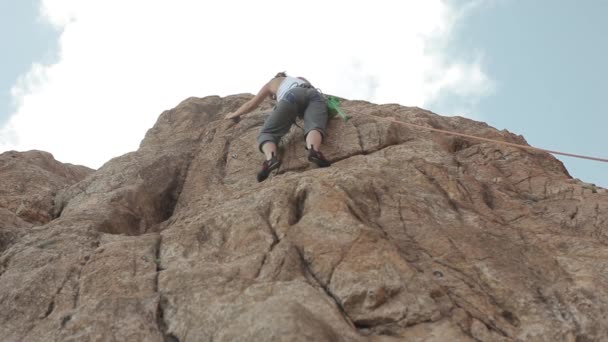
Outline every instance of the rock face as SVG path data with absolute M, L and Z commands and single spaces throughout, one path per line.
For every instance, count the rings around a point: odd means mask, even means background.
M 60 163 L 54 159 L 50 153 L 39 151 L 18 152 L 10 151 L 0 154 L 0 253 L 12 241 L 24 234 L 33 226 L 47 223 L 53 219 L 54 199 L 57 192 L 80 181 L 93 171 L 87 167 Z
M 608 338 L 608 195 L 605 189 L 591 187 L 570 177 L 562 164 L 551 155 L 447 136 L 402 126 L 385 118 L 522 144 L 523 138 L 468 119 L 439 116 L 421 109 L 346 100 L 342 107 L 353 117 L 352 121 L 331 120 L 324 152 L 334 165 L 322 170 L 308 164 L 301 130 L 296 127 L 284 138 L 281 149 L 282 167 L 262 184 L 254 179 L 262 160 L 254 142 L 270 103 L 236 123 L 221 118 L 250 98 L 249 94 L 226 97 L 191 98 L 161 115 L 156 125 L 149 130 L 138 151 L 115 158 L 83 180 L 54 196 L 54 207 L 39 211 L 57 218 L 47 223 L 41 213 L 27 233 L 9 241 L 0 256 L 0 335 L 3 341 L 514 341 L 600 341 Z M 2 194 L 4 209 L 17 214 L 15 193 Z M 15 217 L 2 224 L 18 225 Z

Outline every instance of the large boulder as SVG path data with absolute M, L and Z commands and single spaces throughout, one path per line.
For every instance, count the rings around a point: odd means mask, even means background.
M 34 151 L 21 152 L 11 151 L 0 154 L 0 194 L 0 207 L 14 213 L 19 219 L 35 225 L 47 224 L 53 217 L 54 197 L 60 190 L 68 187 L 82 180 L 93 171 L 87 167 L 62 163 L 55 160 L 49 152 Z
M 302 130 L 295 126 L 280 144 L 281 168 L 261 184 L 254 179 L 263 159 L 254 141 L 272 104 L 268 102 L 236 123 L 222 117 L 251 98 L 250 94 L 226 97 L 190 98 L 160 116 L 155 126 L 149 130 L 137 151 L 113 159 L 85 179 L 57 194 L 52 212 L 55 219 L 15 239 L 0 255 L 0 335 L 6 341 L 301 341 L 594 341 L 608 338 L 608 248 L 608 193 L 570 177 L 561 163 L 551 155 L 430 132 L 394 122 L 398 121 L 526 145 L 524 138 L 462 117 L 443 117 L 418 108 L 345 101 L 342 108 L 353 117 L 352 121 L 331 120 L 323 152 L 334 164 L 322 170 L 307 162 Z

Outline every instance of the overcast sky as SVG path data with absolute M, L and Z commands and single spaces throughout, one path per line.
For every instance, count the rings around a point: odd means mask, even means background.
M 442 115 L 462 115 L 524 136 L 532 146 L 606 158 L 604 130 L 608 123 L 606 102 L 608 71 L 607 63 L 608 1 L 526 0 L 486 0 L 354 1 L 344 2 L 310 1 L 299 3 L 281 1 L 113 0 L 0 0 L 0 151 L 38 149 L 50 152 L 60 161 L 97 168 L 111 158 L 136 149 L 147 130 L 153 125 L 159 114 L 191 96 L 225 95 L 255 92 L 278 71 L 305 76 L 324 91 L 350 99 L 424 107 Z M 606 163 L 583 161 L 558 156 L 574 177 L 608 188 Z

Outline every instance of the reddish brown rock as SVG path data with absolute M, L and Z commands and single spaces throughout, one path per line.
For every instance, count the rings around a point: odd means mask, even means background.
M 45 224 L 53 218 L 54 197 L 58 191 L 80 181 L 93 171 L 87 167 L 61 163 L 55 160 L 51 154 L 43 151 L 34 151 L 22 152 L 11 151 L 0 154 L 0 194 L 0 207 L 12 212 L 22 220 L 36 225 Z
M 42 225 L 49 222 L 53 217 L 54 205 L 54 198 L 58 192 L 78 182 L 94 170 L 82 166 L 78 166 L 57 162 L 50 153 L 39 151 L 18 152 L 10 151 L 0 154 L 0 254 L 21 236 L 27 233 L 31 227 Z
M 301 130 L 295 126 L 281 144 L 282 167 L 262 184 L 254 179 L 262 160 L 254 141 L 271 102 L 236 123 L 221 118 L 251 97 L 247 95 L 227 97 L 191 98 L 161 115 L 137 151 L 111 160 L 89 177 L 56 195 L 54 213 L 58 218 L 15 239 L 0 255 L 0 335 L 7 341 L 79 341 L 83 340 L 186 341 L 588 341 L 608 339 L 608 261 L 607 237 L 608 197 L 606 190 L 572 179 L 559 161 L 550 155 L 431 133 L 381 119 L 386 118 L 522 144 L 524 138 L 465 118 L 439 116 L 418 108 L 347 101 L 343 107 L 354 118 L 348 122 L 332 120 L 324 151 L 334 164 L 321 170 L 308 164 Z

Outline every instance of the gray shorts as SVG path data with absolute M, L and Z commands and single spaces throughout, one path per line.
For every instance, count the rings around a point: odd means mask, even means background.
M 257 139 L 259 149 L 262 151 L 262 145 L 269 141 L 278 144 L 280 140 L 290 129 L 297 117 L 303 117 L 304 123 L 304 138 L 311 130 L 318 130 L 324 139 L 325 131 L 327 125 L 328 117 L 326 102 L 323 96 L 320 95 L 316 89 L 298 87 L 290 89 L 277 104 L 273 111 L 266 120 Z

